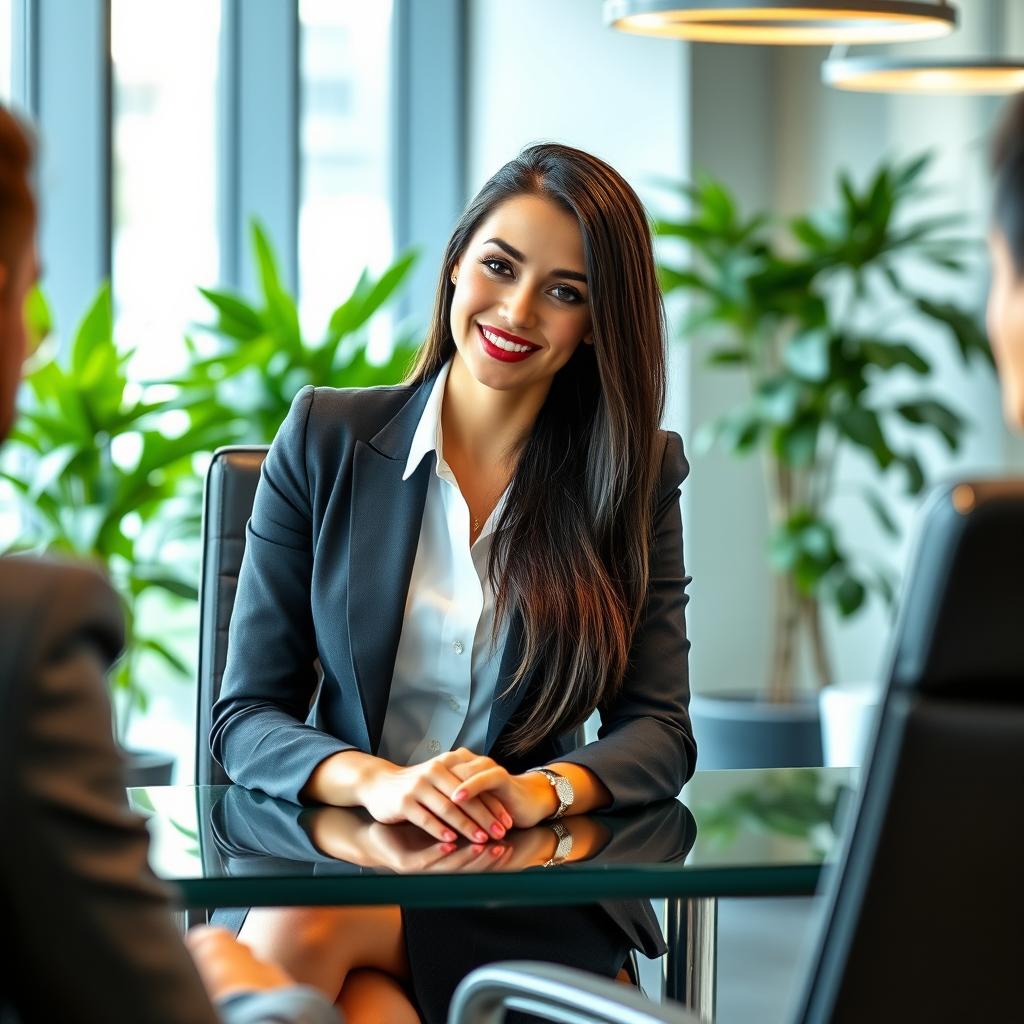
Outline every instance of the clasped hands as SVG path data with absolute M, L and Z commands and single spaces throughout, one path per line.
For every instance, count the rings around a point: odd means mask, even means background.
M 460 834 L 474 844 L 503 839 L 510 828 L 529 828 L 552 814 L 558 805 L 549 782 L 539 773 L 513 775 L 491 758 L 460 747 L 417 765 L 400 767 L 378 758 L 367 770 L 361 790 L 361 802 L 374 819 L 384 824 L 408 822 L 416 825 L 442 844 L 454 844 Z

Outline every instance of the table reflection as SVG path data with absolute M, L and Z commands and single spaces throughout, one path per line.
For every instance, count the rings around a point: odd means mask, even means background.
M 537 869 L 561 869 L 577 864 L 682 863 L 694 844 L 697 826 L 689 809 L 677 800 L 667 800 L 630 813 L 579 815 L 561 819 L 562 837 L 548 824 L 510 831 L 503 840 L 480 844 L 460 843 L 451 851 L 417 827 L 409 824 L 383 825 L 361 810 L 332 807 L 302 807 L 236 786 L 222 790 L 210 810 L 209 822 L 221 872 L 228 875 L 283 873 L 332 873 L 356 871 L 394 874 L 510 872 Z

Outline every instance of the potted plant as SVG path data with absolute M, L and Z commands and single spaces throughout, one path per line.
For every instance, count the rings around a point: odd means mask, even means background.
M 229 432 L 222 442 L 269 443 L 282 423 L 296 394 L 303 386 L 360 387 L 396 383 L 402 379 L 415 351 L 411 334 L 399 331 L 389 359 L 381 365 L 367 360 L 365 326 L 402 286 L 417 256 L 413 250 L 403 254 L 376 279 L 364 270 L 351 294 L 333 311 L 318 341 L 303 338 L 295 300 L 283 286 L 272 245 L 258 220 L 251 222 L 252 249 L 260 283 L 260 297 L 255 303 L 235 292 L 199 289 L 214 309 L 215 321 L 201 328 L 202 340 L 186 339 L 192 358 L 186 373 L 174 381 L 180 392 L 179 403 L 200 420 L 218 414 Z
M 116 736 L 124 742 L 133 713 L 146 707 L 149 697 L 138 662 L 145 652 L 157 658 L 179 676 L 189 676 L 189 667 L 156 630 L 141 627 L 140 604 L 151 591 L 161 591 L 173 601 L 195 600 L 194 578 L 167 555 L 167 545 L 188 529 L 188 518 L 179 515 L 194 485 L 193 454 L 208 449 L 222 431 L 218 422 L 194 418 L 184 431 L 168 435 L 163 418 L 173 409 L 168 400 L 154 400 L 129 380 L 125 367 L 133 352 L 120 352 L 114 342 L 110 287 L 103 285 L 66 350 L 56 359 L 49 343 L 37 350 L 25 381 L 30 397 L 4 453 L 2 476 L 18 495 L 21 526 L 15 549 L 68 554 L 94 563 L 107 574 L 122 600 L 127 629 L 126 651 L 111 673 Z M 132 784 L 169 783 L 173 760 L 165 755 L 130 754 Z
M 0 475 L 17 494 L 22 527 L 12 550 L 65 553 L 92 561 L 106 572 L 121 597 L 127 625 L 127 647 L 111 676 L 116 735 L 124 743 L 133 715 L 149 705 L 149 687 L 138 662 L 145 655 L 155 657 L 180 678 L 195 678 L 191 657 L 163 635 L 162 609 L 146 609 L 147 597 L 158 591 L 173 603 L 195 602 L 203 457 L 221 445 L 237 442 L 269 442 L 285 417 L 294 394 L 304 385 L 363 386 L 398 382 L 413 351 L 407 336 L 398 341 L 388 362 L 378 366 L 366 360 L 364 326 L 402 285 L 416 256 L 407 252 L 377 279 L 366 273 L 332 315 L 320 343 L 303 341 L 294 300 L 281 285 L 275 255 L 263 229 L 254 221 L 251 236 L 263 294 L 256 304 L 227 291 L 202 290 L 218 314 L 206 332 L 214 339 L 214 351 L 203 354 L 194 340 L 186 339 L 194 360 L 182 378 L 171 381 L 132 382 L 127 368 L 133 351 L 119 351 L 114 342 L 110 287 L 104 284 L 61 359 L 46 344 L 35 353 L 26 384 L 31 399 L 7 445 Z M 174 759 L 165 754 L 131 752 L 130 784 L 153 785 L 169 782 Z M 30 299 L 29 318 L 37 337 L 49 333 L 49 313 L 38 291 Z
M 837 456 L 845 447 L 864 451 L 882 474 L 902 473 L 908 494 L 918 495 L 926 483 L 920 460 L 909 439 L 928 431 L 956 450 L 966 426 L 962 416 L 926 389 L 932 361 L 913 333 L 921 318 L 941 324 L 965 364 L 975 358 L 992 362 L 985 336 L 968 309 L 923 295 L 914 277 L 920 267 L 947 275 L 951 286 L 964 280 L 965 239 L 950 234 L 960 218 L 916 213 L 930 157 L 926 155 L 902 164 L 883 164 L 861 190 L 841 172 L 834 209 L 777 221 L 763 213 L 746 219 L 724 185 L 706 178 L 680 189 L 689 206 L 685 216 L 656 223 L 657 235 L 685 243 L 685 260 L 664 260 L 659 269 L 665 294 L 682 293 L 689 303 L 682 336 L 705 349 L 708 368 L 744 375 L 749 385 L 746 401 L 700 428 L 697 449 L 718 445 L 736 456 L 760 455 L 769 491 L 769 559 L 775 572 L 773 646 L 761 700 L 749 694 L 723 694 L 720 701 L 701 696 L 697 703 L 704 763 L 710 767 L 821 763 L 816 703 L 797 700 L 801 649 L 808 651 L 815 683 L 821 688 L 835 679 L 822 627 L 821 607 L 831 605 L 844 617 L 855 615 L 872 593 L 891 603 L 895 585 L 890 571 L 869 564 L 846 545 L 832 508 Z M 897 533 L 896 521 L 881 493 L 864 487 L 864 504 L 890 536 Z M 915 384 L 910 393 L 885 387 L 896 375 Z M 737 744 L 731 754 L 712 750 L 718 741 Z M 780 751 L 781 736 L 788 734 L 795 748 Z

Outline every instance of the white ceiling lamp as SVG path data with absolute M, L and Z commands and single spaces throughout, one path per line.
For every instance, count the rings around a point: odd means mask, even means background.
M 847 91 L 897 93 L 1001 95 L 1024 91 L 1024 61 L 987 58 L 945 58 L 941 56 L 911 59 L 895 57 L 865 56 L 850 57 L 831 56 L 822 64 L 822 81 L 827 85 Z
M 945 36 L 957 26 L 957 11 L 948 0 L 604 0 L 604 23 L 622 31 L 704 42 L 762 44 L 858 44 L 917 41 Z

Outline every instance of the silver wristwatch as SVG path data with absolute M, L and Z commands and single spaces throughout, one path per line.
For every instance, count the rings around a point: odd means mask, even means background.
M 552 857 L 542 866 L 547 867 L 555 866 L 565 862 L 570 856 L 573 845 L 572 834 L 566 826 L 559 822 L 551 822 L 548 827 L 552 829 L 557 838 L 557 845 Z
M 575 796 L 573 787 L 569 779 L 545 767 L 539 767 L 531 770 L 543 774 L 552 786 L 559 801 L 559 807 L 549 820 L 555 820 L 563 816 L 574 800 Z

